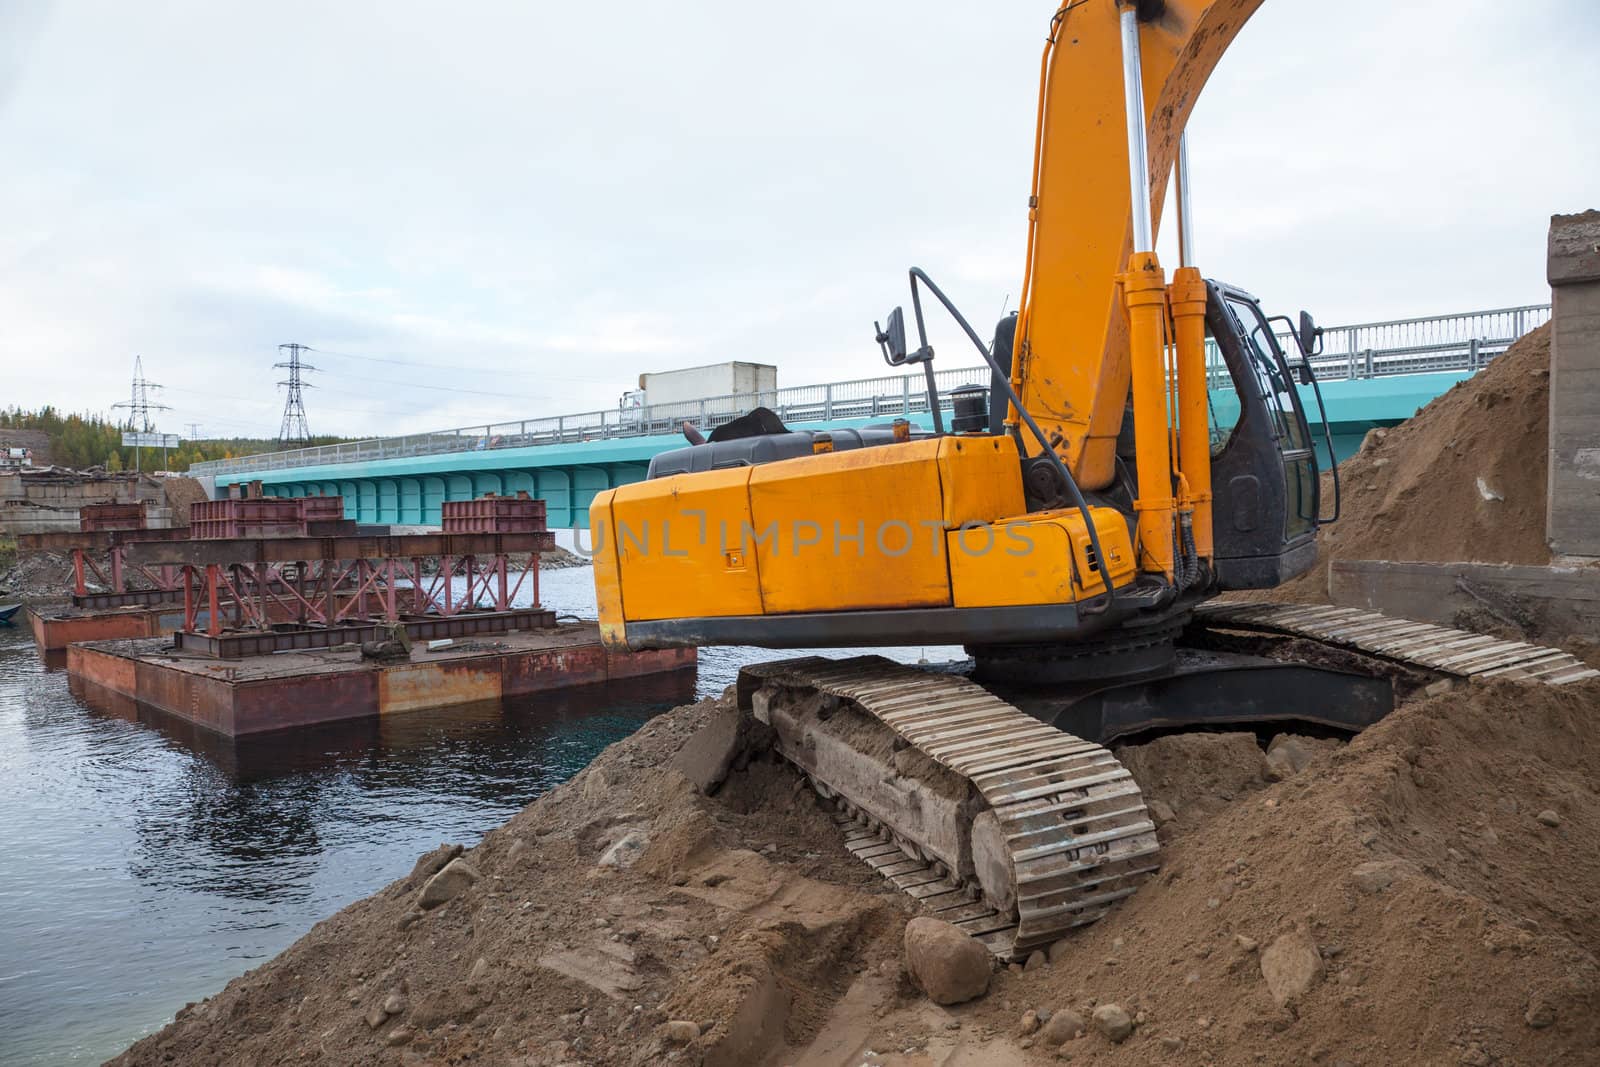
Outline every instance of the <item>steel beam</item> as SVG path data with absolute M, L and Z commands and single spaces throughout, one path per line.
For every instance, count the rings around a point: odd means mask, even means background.
M 380 640 L 388 636 L 389 628 L 387 624 L 365 623 L 329 628 L 279 629 L 257 632 L 207 634 L 181 631 L 174 634 L 174 647 L 180 650 L 223 659 L 232 659 L 290 651 L 324 649 L 334 646 Z M 513 611 L 464 613 L 447 618 L 407 619 L 402 623 L 413 641 L 503 633 L 513 630 L 549 629 L 555 627 L 555 612 L 543 609 L 522 609 Z
M 535 553 L 553 550 L 555 542 L 552 531 L 512 534 L 450 534 L 436 533 L 390 536 L 251 538 L 177 541 L 165 543 L 138 542 L 125 546 L 127 562 L 149 565 L 185 565 L 283 563 L 313 560 L 345 560 L 456 556 L 492 556 L 507 553 Z

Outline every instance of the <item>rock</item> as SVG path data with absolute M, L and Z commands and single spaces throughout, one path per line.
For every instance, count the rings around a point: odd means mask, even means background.
M 398 926 L 402 931 L 412 925 L 423 917 L 425 913 L 419 909 L 412 909 L 404 914 L 398 922 Z
M 409 1027 L 402 1025 L 394 1028 L 385 1038 L 385 1044 L 391 1047 L 401 1046 L 410 1042 L 414 1038 L 414 1033 Z
M 1156 827 L 1160 828 L 1174 821 L 1177 817 L 1173 808 L 1167 802 L 1157 799 L 1151 799 L 1146 802 L 1147 809 Z
M 1119 1043 L 1126 1039 L 1133 1032 L 1133 1021 L 1121 1006 L 1113 1003 L 1096 1006 L 1092 1016 L 1096 1029 L 1114 1043 Z
M 395 1015 L 403 1013 L 406 1009 L 407 1005 L 405 998 L 397 992 L 388 995 L 383 1003 L 382 1008 L 387 1015 Z
M 1165 1051 L 1173 1053 L 1180 1052 L 1183 1047 L 1183 1041 L 1179 1038 L 1171 1036 L 1161 1038 L 1160 1043 L 1162 1047 Z
M 1529 1003 L 1524 1015 L 1524 1020 L 1527 1026 L 1534 1029 L 1542 1029 L 1551 1026 L 1555 1021 L 1556 1015 L 1554 1007 L 1541 998 L 1536 998 Z
M 699 1024 L 690 1020 L 670 1020 L 662 1026 L 662 1035 L 669 1044 L 685 1045 L 695 1040 L 700 1034 Z
M 960 1003 L 983 995 L 988 989 L 992 965 L 990 952 L 980 943 L 950 923 L 920 915 L 909 921 L 905 929 L 904 946 L 907 969 L 913 981 L 936 1003 L 943 1005 Z
M 528 851 L 528 846 L 525 840 L 519 837 L 513 843 L 508 851 L 507 858 L 508 862 L 513 865 L 517 864 L 520 860 Z
M 419 857 L 409 877 L 410 881 L 415 882 L 432 876 L 463 852 L 463 846 L 459 844 L 442 844 Z
M 726 778 L 741 749 L 743 737 L 740 714 L 735 708 L 720 712 L 708 723 L 688 739 L 669 763 L 669 767 L 680 772 L 705 796 L 715 792 Z
M 450 861 L 424 884 L 419 894 L 418 903 L 421 908 L 429 910 L 457 897 L 482 878 L 476 869 L 462 859 L 456 858 Z
M 1283 780 L 1300 772 L 1317 755 L 1317 750 L 1308 739 L 1296 735 L 1278 734 L 1269 745 L 1266 756 L 1267 774 L 1271 780 Z
M 1073 1038 L 1080 1032 L 1086 1029 L 1085 1020 L 1074 1011 L 1067 1009 L 1057 1009 L 1051 1016 L 1042 1029 L 1040 1036 L 1046 1045 L 1058 1046 Z
M 1033 972 L 1045 966 L 1046 962 L 1046 956 L 1044 952 L 1039 950 L 1034 950 L 1028 957 L 1024 965 L 1024 972 Z
M 1359 890 L 1368 894 L 1377 894 L 1391 885 L 1406 870 L 1404 861 L 1390 859 L 1371 861 L 1359 865 L 1351 871 L 1351 879 Z
M 467 976 L 467 982 L 469 986 L 474 986 L 480 983 L 488 972 L 488 961 L 483 957 L 478 957 L 470 969 Z
M 1062 939 L 1051 944 L 1048 949 L 1047 956 L 1047 961 L 1053 966 L 1061 962 L 1070 953 L 1071 945 L 1067 939 Z
M 622 869 L 632 866 L 642 854 L 650 842 L 648 835 L 639 830 L 630 830 L 603 853 L 598 862 L 598 866 Z
M 679 870 L 672 873 L 669 879 L 670 884 L 674 886 L 684 886 L 688 884 L 689 880 L 689 876 L 686 872 Z
M 1258 948 L 1258 942 L 1254 939 L 1242 934 L 1235 936 L 1235 942 L 1238 948 L 1245 952 L 1255 952 Z
M 1545 809 L 1536 816 L 1538 822 L 1547 827 L 1558 827 L 1561 823 L 1562 819 L 1558 812 L 1552 809 Z
M 381 1006 L 374 1006 L 365 1014 L 364 1019 L 369 1028 L 376 1029 L 380 1027 L 387 1020 L 388 1016 L 383 1010 Z
M 1275 1003 L 1281 1008 L 1305 995 L 1322 977 L 1324 969 L 1323 959 L 1315 943 L 1304 928 L 1297 928 L 1278 937 L 1260 953 L 1260 968 Z
M 1036 1011 L 1030 1010 L 1022 1014 L 1019 1024 L 1019 1033 L 1023 1036 L 1031 1035 L 1040 1029 L 1041 1021 Z

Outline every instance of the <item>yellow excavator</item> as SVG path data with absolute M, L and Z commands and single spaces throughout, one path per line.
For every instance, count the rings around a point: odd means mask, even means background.
M 1324 503 L 1316 446 L 1330 443 L 1325 416 L 1308 419 L 1301 387 L 1322 408 L 1311 365 L 1320 337 L 1310 318 L 1272 320 L 1247 291 L 1203 278 L 1196 266 L 1183 129 L 1210 72 L 1261 0 L 1064 0 L 1051 18 L 1042 59 L 1022 301 L 986 343 L 924 271 L 910 270 L 915 347 L 899 307 L 874 332 L 881 354 L 893 367 L 922 367 L 931 431 L 902 420 L 864 428 L 791 429 L 760 407 L 653 459 L 646 480 L 600 493 L 590 505 L 602 639 L 613 648 L 733 644 L 795 649 L 964 644 L 971 672 L 912 668 L 875 656 L 788 659 L 745 668 L 738 685 L 741 708 L 770 727 L 775 746 L 835 804 L 847 847 L 925 905 L 1011 959 L 1102 913 L 1156 869 L 1157 837 L 1138 787 L 1103 744 L 1148 730 L 1296 719 L 1356 731 L 1393 707 L 1395 671 L 1346 670 L 1196 637 L 1203 602 L 1225 590 L 1273 588 L 1315 564 L 1317 526 L 1337 517 L 1337 483 Z M 924 293 L 950 314 L 991 370 L 991 384 L 938 393 L 923 307 Z M 1153 249 L 1169 173 L 1176 172 L 1180 264 L 1169 281 Z

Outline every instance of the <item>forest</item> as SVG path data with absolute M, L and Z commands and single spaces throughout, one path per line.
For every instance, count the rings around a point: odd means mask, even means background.
M 96 415 L 64 414 L 50 405 L 34 412 L 15 408 L 0 410 L 0 429 L 23 429 L 44 431 L 50 436 L 51 461 L 57 465 L 80 469 L 103 465 L 108 471 L 131 470 L 135 465 L 134 449 L 121 446 L 122 434 L 128 427 Z M 193 463 L 279 450 L 276 440 L 245 438 L 219 438 L 184 442 L 176 449 L 168 450 L 163 464 L 161 449 L 147 448 L 140 450 L 139 468 L 148 471 L 163 469 L 175 472 L 187 471 Z M 310 445 L 332 444 L 346 439 L 332 436 L 320 436 L 311 438 Z

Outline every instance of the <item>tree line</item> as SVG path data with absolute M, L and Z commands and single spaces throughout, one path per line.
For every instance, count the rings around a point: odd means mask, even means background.
M 50 436 L 50 461 L 58 465 L 81 469 L 103 465 L 109 472 L 134 469 L 134 449 L 121 445 L 122 434 L 127 427 L 97 415 L 65 414 L 49 405 L 35 411 L 25 411 L 18 408 L 0 409 L 0 429 L 20 429 L 42 431 Z M 139 467 L 146 471 L 158 470 L 185 471 L 195 463 L 279 450 L 279 446 L 274 439 L 242 438 L 216 438 L 183 442 L 177 449 L 169 449 L 163 466 L 161 448 L 142 448 Z M 347 439 L 334 436 L 318 436 L 311 439 L 310 445 L 334 444 Z

